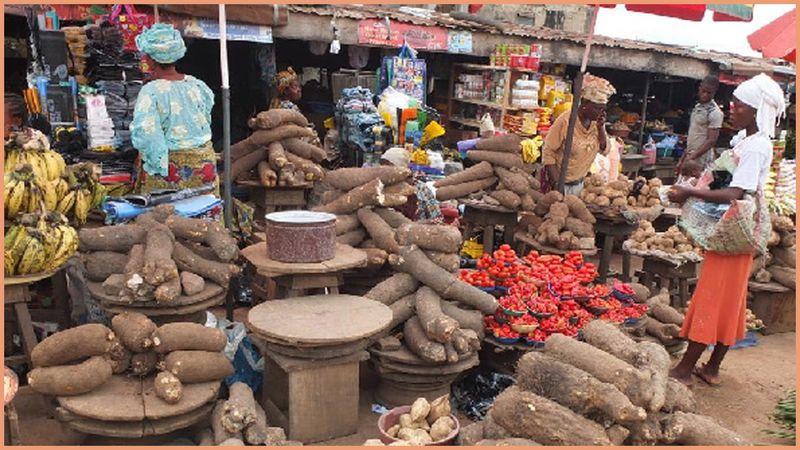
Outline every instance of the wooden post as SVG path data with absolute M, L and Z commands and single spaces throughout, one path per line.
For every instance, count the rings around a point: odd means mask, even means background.
M 648 103 L 648 99 L 651 81 L 651 76 L 648 72 L 646 75 L 643 101 L 641 117 L 641 123 L 638 143 L 640 148 L 643 144 L 647 107 Z

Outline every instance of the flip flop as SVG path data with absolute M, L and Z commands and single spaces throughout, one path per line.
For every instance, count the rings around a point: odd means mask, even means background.
M 701 367 L 697 367 L 693 370 L 693 374 L 699 378 L 704 382 L 710 386 L 715 387 L 719 387 L 722 383 L 718 380 L 714 380 L 708 377 L 704 372 L 706 366 L 704 363 Z
M 670 374 L 670 378 L 674 379 L 684 385 L 688 388 L 689 388 L 693 387 L 694 383 L 695 382 L 691 379 L 691 375 L 688 379 L 683 379 L 675 377 L 671 375 Z

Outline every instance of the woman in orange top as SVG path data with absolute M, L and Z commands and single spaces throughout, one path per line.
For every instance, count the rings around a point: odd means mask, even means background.
M 681 336 L 690 342 L 681 361 L 671 370 L 670 375 L 686 385 L 691 385 L 693 373 L 711 386 L 720 384 L 719 369 L 729 347 L 745 336 L 745 316 L 748 281 L 754 254 L 722 254 L 709 251 L 705 253 L 701 274 L 681 331 Z M 733 94 L 734 98 L 730 115 L 731 124 L 741 131 L 738 142 L 733 149 L 734 157 L 738 162 L 728 187 L 714 190 L 680 186 L 674 186 L 669 194 L 670 200 L 681 204 L 691 196 L 712 203 L 727 204 L 734 200 L 741 199 L 745 193 L 763 191 L 772 159 L 772 146 L 770 138 L 774 136 L 776 123 L 786 109 L 782 89 L 767 75 L 761 74 L 739 85 Z M 696 363 L 708 345 L 714 345 L 714 349 L 707 363 L 697 368 Z

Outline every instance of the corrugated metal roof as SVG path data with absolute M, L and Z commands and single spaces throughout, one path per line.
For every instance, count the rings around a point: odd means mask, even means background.
M 583 34 L 527 25 L 504 22 L 495 26 L 464 19 L 456 19 L 447 14 L 435 11 L 408 7 L 394 8 L 375 5 L 289 5 L 290 12 L 296 13 L 338 17 L 356 20 L 376 18 L 382 19 L 387 17 L 392 20 L 426 26 L 438 26 L 447 28 L 531 38 L 552 41 L 565 40 L 580 44 L 585 44 L 587 36 Z M 780 60 L 769 60 L 713 51 L 701 50 L 685 47 L 595 35 L 593 39 L 593 45 L 642 51 L 657 52 L 719 63 L 729 66 L 741 66 L 760 67 L 770 71 L 776 66 L 783 66 L 794 70 L 794 66 L 788 66 Z

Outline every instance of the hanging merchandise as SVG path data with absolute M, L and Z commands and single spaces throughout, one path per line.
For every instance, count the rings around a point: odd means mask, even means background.
M 348 47 L 348 56 L 350 67 L 357 69 L 362 69 L 367 66 L 369 59 L 370 53 L 370 49 L 367 47 L 361 47 L 352 45 Z
M 140 34 L 146 27 L 150 27 L 154 23 L 154 19 L 151 15 L 143 13 L 138 13 L 132 4 L 118 5 L 113 6 L 111 13 L 104 18 L 115 25 L 121 31 L 124 42 L 124 49 L 129 50 L 136 51 L 137 47 L 135 41 L 136 36 Z
M 416 99 L 422 104 L 426 104 L 426 64 L 425 60 L 416 58 L 416 52 L 405 43 L 396 57 L 384 57 L 381 68 L 381 88 L 392 87 Z

